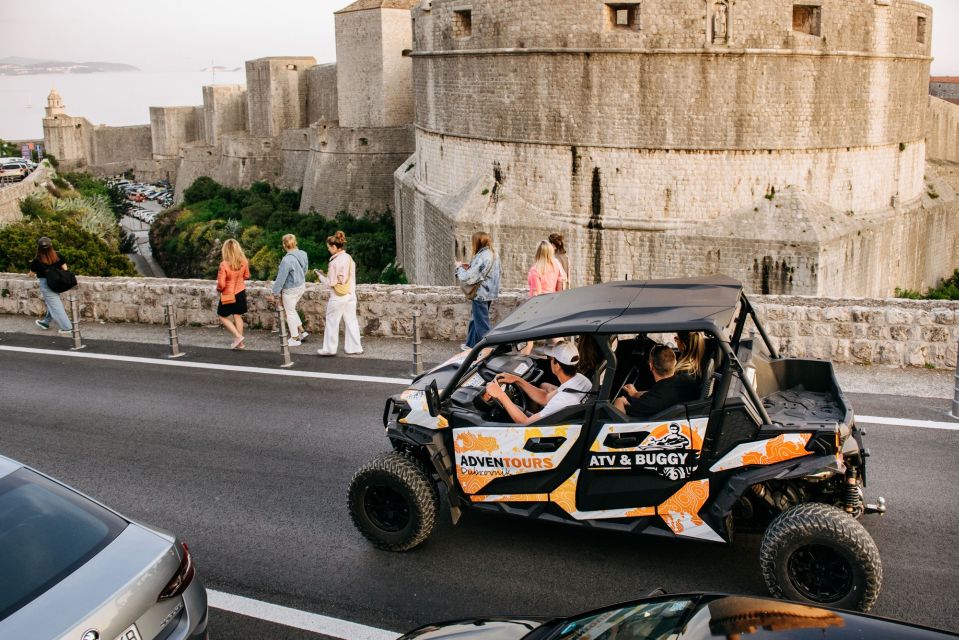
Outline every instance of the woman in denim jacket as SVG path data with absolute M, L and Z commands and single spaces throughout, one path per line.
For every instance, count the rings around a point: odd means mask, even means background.
M 475 232 L 472 237 L 473 256 L 470 263 L 455 263 L 455 274 L 458 282 L 463 286 L 470 286 L 479 283 L 478 291 L 472 301 L 471 315 L 466 342 L 461 346 L 465 349 L 470 349 L 481 341 L 490 330 L 490 321 L 489 312 L 491 303 L 498 297 L 500 289 L 501 267 L 499 259 L 493 251 L 490 235 L 485 232 Z
M 279 294 L 284 311 L 289 332 L 288 346 L 298 346 L 309 335 L 303 328 L 301 319 L 296 310 L 296 306 L 305 292 L 305 276 L 308 266 L 308 257 L 306 253 L 298 248 L 297 240 L 294 234 L 285 234 L 282 239 L 283 247 L 287 252 L 280 262 L 277 275 L 270 294 L 267 299 L 272 303 Z

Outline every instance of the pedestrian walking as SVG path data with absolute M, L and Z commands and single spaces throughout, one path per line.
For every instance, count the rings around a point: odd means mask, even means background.
M 317 268 L 316 272 L 322 283 L 330 286 L 330 294 L 327 305 L 323 347 L 316 352 L 321 356 L 335 356 L 338 348 L 339 328 L 341 320 L 345 323 L 345 339 L 344 352 L 349 355 L 355 355 L 363 353 L 357 316 L 357 301 L 355 293 L 355 263 L 350 255 L 345 252 L 346 236 L 341 230 L 326 239 L 327 247 L 331 255 L 327 275 Z
M 530 268 L 528 273 L 529 297 L 534 297 L 539 295 L 561 291 L 565 288 L 566 274 L 559 261 L 555 258 L 553 245 L 549 242 L 544 240 L 539 243 L 534 259 L 534 263 Z
M 52 321 L 56 323 L 60 334 L 68 334 L 72 332 L 73 325 L 66 312 L 59 294 L 50 288 L 47 279 L 50 271 L 57 269 L 67 271 L 69 267 L 54 248 L 51 239 L 45 236 L 38 239 L 36 256 L 30 263 L 30 273 L 35 274 L 38 280 L 40 291 L 46 307 L 46 311 L 43 318 L 34 322 L 41 330 L 48 330 Z
M 296 309 L 297 304 L 305 292 L 305 278 L 308 265 L 308 257 L 305 251 L 298 248 L 296 236 L 292 234 L 285 234 L 282 239 L 283 247 L 287 252 L 280 262 L 277 275 L 268 299 L 271 303 L 275 301 L 275 296 L 279 295 L 285 314 L 285 318 L 289 331 L 288 346 L 299 346 L 309 334 L 303 329 L 302 321 Z
M 248 261 L 239 243 L 234 239 L 228 239 L 223 244 L 221 253 L 222 257 L 217 278 L 217 290 L 220 294 L 217 314 L 221 323 L 234 338 L 231 345 L 232 349 L 243 349 L 244 337 L 243 333 L 244 329 L 242 314 L 247 313 L 247 304 L 245 286 L 245 282 L 250 276 Z
M 483 232 L 475 232 L 472 237 L 472 245 L 473 255 L 469 263 L 454 262 L 455 275 L 466 296 L 471 302 L 471 319 L 469 323 L 466 342 L 460 346 L 464 349 L 470 349 L 481 341 L 490 330 L 490 304 L 499 296 L 501 273 L 500 261 L 493 250 L 490 234 Z
M 569 259 L 565 247 L 563 234 L 557 233 L 551 233 L 548 238 L 549 242 L 553 246 L 556 258 L 562 267 L 566 276 L 564 288 L 571 288 L 571 281 Z

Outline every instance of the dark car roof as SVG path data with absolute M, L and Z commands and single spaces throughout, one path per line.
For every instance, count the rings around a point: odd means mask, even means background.
M 531 298 L 496 326 L 487 336 L 487 343 L 510 342 L 534 338 L 592 333 L 629 333 L 692 330 L 709 331 L 719 336 L 730 322 L 742 294 L 743 284 L 729 277 L 718 275 L 705 277 L 640 281 L 635 280 L 604 283 Z

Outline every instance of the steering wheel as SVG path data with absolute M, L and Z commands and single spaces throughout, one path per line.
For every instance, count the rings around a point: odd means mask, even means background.
M 515 383 L 506 384 L 504 382 L 502 385 L 505 392 L 512 402 L 518 407 L 525 412 L 527 404 L 527 398 L 525 394 Z M 512 420 L 502 405 L 496 400 L 491 398 L 489 401 L 482 400 L 482 395 L 479 400 L 490 407 L 490 419 L 494 422 L 511 422 Z

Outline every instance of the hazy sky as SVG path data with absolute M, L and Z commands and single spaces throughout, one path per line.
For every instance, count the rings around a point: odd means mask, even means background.
M 142 0 L 0 0 L 0 58 L 11 56 L 128 63 L 149 71 L 200 70 L 214 60 L 217 65 L 232 67 L 241 66 L 245 60 L 266 56 L 312 55 L 320 62 L 329 62 L 335 59 L 333 12 L 349 4 L 351 0 L 168 0 L 161 2 Z M 934 10 L 933 56 L 932 74 L 959 75 L 959 40 L 954 33 L 959 21 L 959 0 L 925 0 Z

